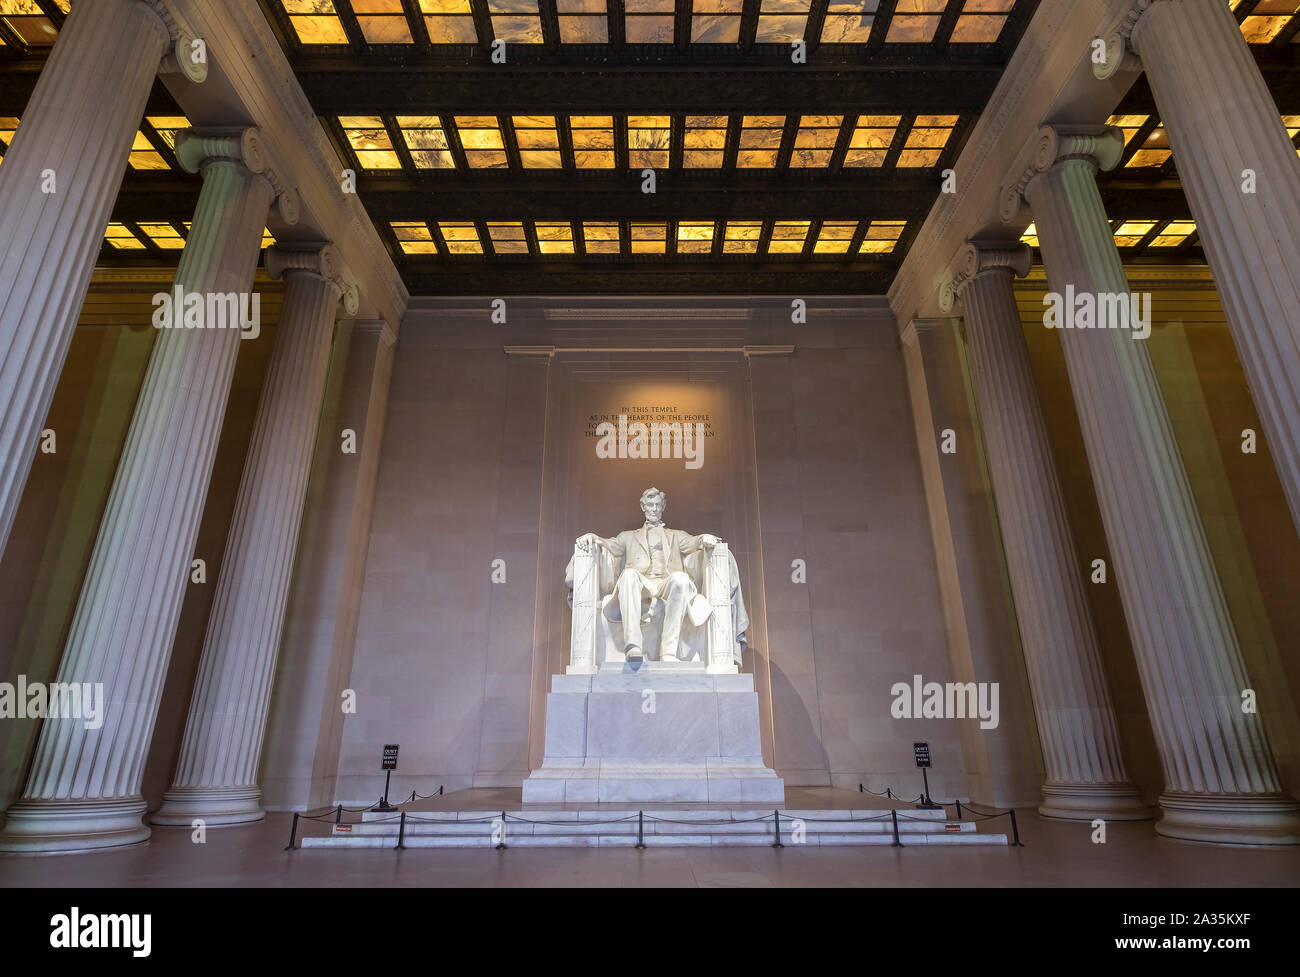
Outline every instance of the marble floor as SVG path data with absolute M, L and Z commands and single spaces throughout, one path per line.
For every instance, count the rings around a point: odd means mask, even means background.
M 897 887 L 901 888 L 1055 886 L 1185 887 L 1206 886 L 1292 887 L 1300 883 L 1300 849 L 1224 848 L 1169 841 L 1155 837 L 1150 821 L 1109 824 L 1107 844 L 1092 844 L 1089 825 L 1046 820 L 1027 810 L 1017 812 L 1025 848 L 816 848 L 664 849 L 655 850 L 591 849 L 284 851 L 292 816 L 276 812 L 259 824 L 208 831 L 206 845 L 192 844 L 189 829 L 155 829 L 150 845 L 110 853 L 34 858 L 0 858 L 0 887 L 147 887 L 152 886 L 249 887 L 519 887 L 542 886 L 649 887 Z

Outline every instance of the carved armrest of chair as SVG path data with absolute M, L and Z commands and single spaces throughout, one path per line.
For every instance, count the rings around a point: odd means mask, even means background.
M 597 617 L 601 612 L 601 597 L 599 585 L 599 555 L 597 547 L 589 543 L 577 542 L 566 572 L 566 582 L 571 582 L 569 601 L 572 611 L 570 660 L 566 670 L 566 674 L 593 674 L 597 671 L 596 652 L 598 638 Z

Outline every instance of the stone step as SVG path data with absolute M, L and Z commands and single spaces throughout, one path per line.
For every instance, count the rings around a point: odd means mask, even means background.
M 647 813 L 640 827 L 636 810 L 549 810 L 507 811 L 505 838 L 508 847 L 628 847 L 636 844 L 639 830 L 647 847 L 771 845 L 774 835 L 771 809 L 696 809 L 665 809 Z M 787 811 L 781 813 L 781 841 L 788 846 L 892 845 L 894 825 L 888 811 L 868 810 L 819 809 Z M 501 811 L 408 811 L 403 837 L 405 848 L 491 848 L 500 840 L 494 833 Z M 947 820 L 944 810 L 908 810 L 899 812 L 897 828 L 903 845 L 965 844 L 1006 845 L 1006 834 L 979 833 L 973 820 Z M 401 827 L 400 815 L 366 813 L 372 816 L 361 823 L 328 824 L 329 835 L 305 835 L 300 843 L 303 848 L 395 848 Z M 795 842 L 795 819 L 802 822 L 801 841 Z
M 535 808 L 505 811 L 509 817 L 545 821 L 612 820 L 635 816 L 643 809 L 646 816 L 672 820 L 720 820 L 743 821 L 772 817 L 773 807 L 660 808 L 654 809 L 619 806 L 610 808 L 560 809 Z M 879 809 L 810 809 L 795 810 L 781 809 L 782 820 L 790 816 L 819 820 L 884 818 L 887 822 L 888 811 Z M 482 821 L 498 818 L 502 812 L 498 810 L 437 811 L 407 810 L 408 818 L 418 818 L 427 821 Z M 948 818 L 945 810 L 909 809 L 899 811 L 899 823 L 943 822 Z M 398 812 L 379 812 L 367 811 L 362 813 L 362 822 L 398 822 Z
M 506 835 L 507 848 L 546 847 L 632 847 L 638 842 L 635 834 L 568 833 L 558 834 Z M 706 834 L 646 834 L 643 839 L 646 847 L 771 846 L 771 836 L 752 833 L 721 832 Z M 892 834 L 867 833 L 809 832 L 802 843 L 795 843 L 789 835 L 783 833 L 783 842 L 787 848 L 835 846 L 887 846 L 892 844 Z M 900 835 L 903 846 L 934 845 L 1007 845 L 1005 834 L 982 834 L 971 831 L 958 833 L 920 832 Z M 357 836 L 344 834 L 320 837 L 310 836 L 300 839 L 302 848 L 359 849 L 394 849 L 395 837 L 385 835 Z M 497 842 L 489 835 L 408 835 L 404 840 L 404 848 L 494 848 Z
M 571 834 L 636 835 L 638 828 L 637 820 L 615 822 L 549 821 L 531 819 L 527 822 L 507 821 L 508 834 Z M 701 819 L 662 821 L 645 820 L 643 830 L 645 834 L 685 834 L 722 831 L 727 833 L 771 835 L 774 829 L 771 817 L 756 821 L 717 821 L 700 823 Z M 893 826 L 890 820 L 817 819 L 802 821 L 807 833 L 892 834 Z M 460 835 L 491 834 L 495 822 L 423 821 L 407 818 L 405 836 L 430 835 Z M 334 835 L 396 837 L 401 829 L 398 821 L 330 825 Z M 900 834 L 975 832 L 974 822 L 905 821 L 899 819 Z M 794 823 L 783 816 L 780 829 L 784 835 L 794 830 Z

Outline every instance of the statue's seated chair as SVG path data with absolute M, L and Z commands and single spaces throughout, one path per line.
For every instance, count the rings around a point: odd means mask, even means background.
M 733 601 L 735 563 L 725 542 L 683 557 L 683 567 L 697 589 L 682 623 L 676 657 L 664 665 L 704 666 L 709 673 L 737 673 L 744 645 L 736 639 L 736 610 Z M 578 543 L 565 574 L 572 588 L 571 601 L 573 612 L 569 674 L 592 674 L 598 671 L 619 671 L 627 667 L 622 623 L 604 612 L 604 606 L 618 601 L 606 599 L 614 593 L 618 570 L 614 560 L 598 547 Z M 642 631 L 647 661 L 662 661 L 660 649 L 666 605 L 662 598 L 650 598 L 644 608 Z

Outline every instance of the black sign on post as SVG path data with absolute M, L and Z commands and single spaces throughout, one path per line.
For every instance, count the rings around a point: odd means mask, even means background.
M 932 767 L 928 742 L 914 742 L 914 757 L 917 767 L 922 769 L 923 777 L 923 793 L 920 801 L 916 806 L 922 809 L 940 809 L 941 805 L 935 804 L 930 797 L 928 787 L 928 768 Z
M 399 744 L 384 744 L 382 752 L 382 762 L 381 769 L 386 771 L 385 788 L 384 793 L 379 802 L 372 810 L 377 811 L 390 811 L 395 809 L 388 803 L 389 787 L 391 780 L 391 771 L 397 768 L 397 763 L 399 748 Z

